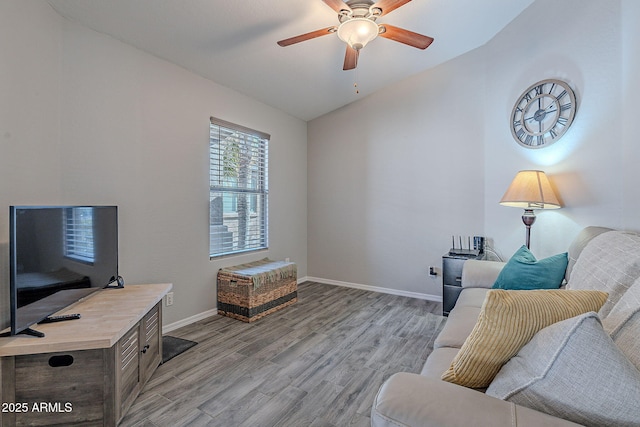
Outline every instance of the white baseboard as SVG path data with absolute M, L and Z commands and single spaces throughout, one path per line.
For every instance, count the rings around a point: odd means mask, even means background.
M 212 309 L 195 315 L 167 325 L 163 325 L 162 329 L 162 333 L 164 334 L 196 322 L 217 314 L 217 309 Z M 310 280 L 307 276 L 297 279 L 297 284 Z
M 437 302 L 442 302 L 442 296 L 407 291 L 389 288 L 379 287 L 361 284 L 346 282 L 307 276 L 304 280 L 333 285 L 364 290 L 388 294 L 413 298 Z
M 212 309 L 195 315 L 167 325 L 163 325 L 162 330 L 163 334 L 167 333 L 182 327 L 206 318 L 217 314 L 217 309 Z

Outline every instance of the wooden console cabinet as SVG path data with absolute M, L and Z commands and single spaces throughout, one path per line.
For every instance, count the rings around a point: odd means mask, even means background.
M 171 284 L 131 285 L 121 289 L 104 289 L 59 313 L 81 313 L 81 319 L 33 326 L 46 335 L 42 338 L 19 336 L 0 338 L 1 417 L 0 426 L 42 426 L 49 425 L 116 426 L 162 360 L 162 298 L 172 288 Z

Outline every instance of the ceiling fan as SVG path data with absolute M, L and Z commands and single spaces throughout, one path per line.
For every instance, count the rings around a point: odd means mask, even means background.
M 337 33 L 338 37 L 347 44 L 343 70 L 356 69 L 360 50 L 379 35 L 382 37 L 424 50 L 433 42 L 433 38 L 404 29 L 387 24 L 380 24 L 376 23 L 377 18 L 381 17 L 406 4 L 412 0 L 380 0 L 375 3 L 371 0 L 321 0 L 337 12 L 340 25 L 332 26 L 289 38 L 276 42 L 283 47 L 329 34 Z

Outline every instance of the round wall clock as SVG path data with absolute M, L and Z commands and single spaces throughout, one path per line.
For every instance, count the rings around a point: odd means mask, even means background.
M 511 117 L 511 132 L 517 143 L 527 148 L 541 148 L 550 145 L 559 140 L 571 125 L 575 115 L 577 105 L 575 95 L 573 91 L 568 84 L 562 81 L 553 79 L 547 79 L 534 84 L 527 89 L 517 100 L 513 109 Z

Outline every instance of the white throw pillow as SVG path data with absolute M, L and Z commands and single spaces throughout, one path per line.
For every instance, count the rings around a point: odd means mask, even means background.
M 609 334 L 617 346 L 634 365 L 640 370 L 640 279 L 637 279 L 620 300 L 613 308 L 609 315 L 602 320 L 603 327 Z
M 601 318 L 605 319 L 634 281 L 640 276 L 640 234 L 621 231 L 612 231 L 595 236 L 582 251 L 576 262 L 567 285 L 567 289 L 583 290 L 594 289 L 609 293 L 608 302 L 598 311 Z
M 604 330 L 596 313 L 592 312 L 556 323 L 541 330 L 502 368 L 488 388 L 486 394 L 581 424 L 589 426 L 638 426 L 640 419 L 640 373 L 616 346 Z

